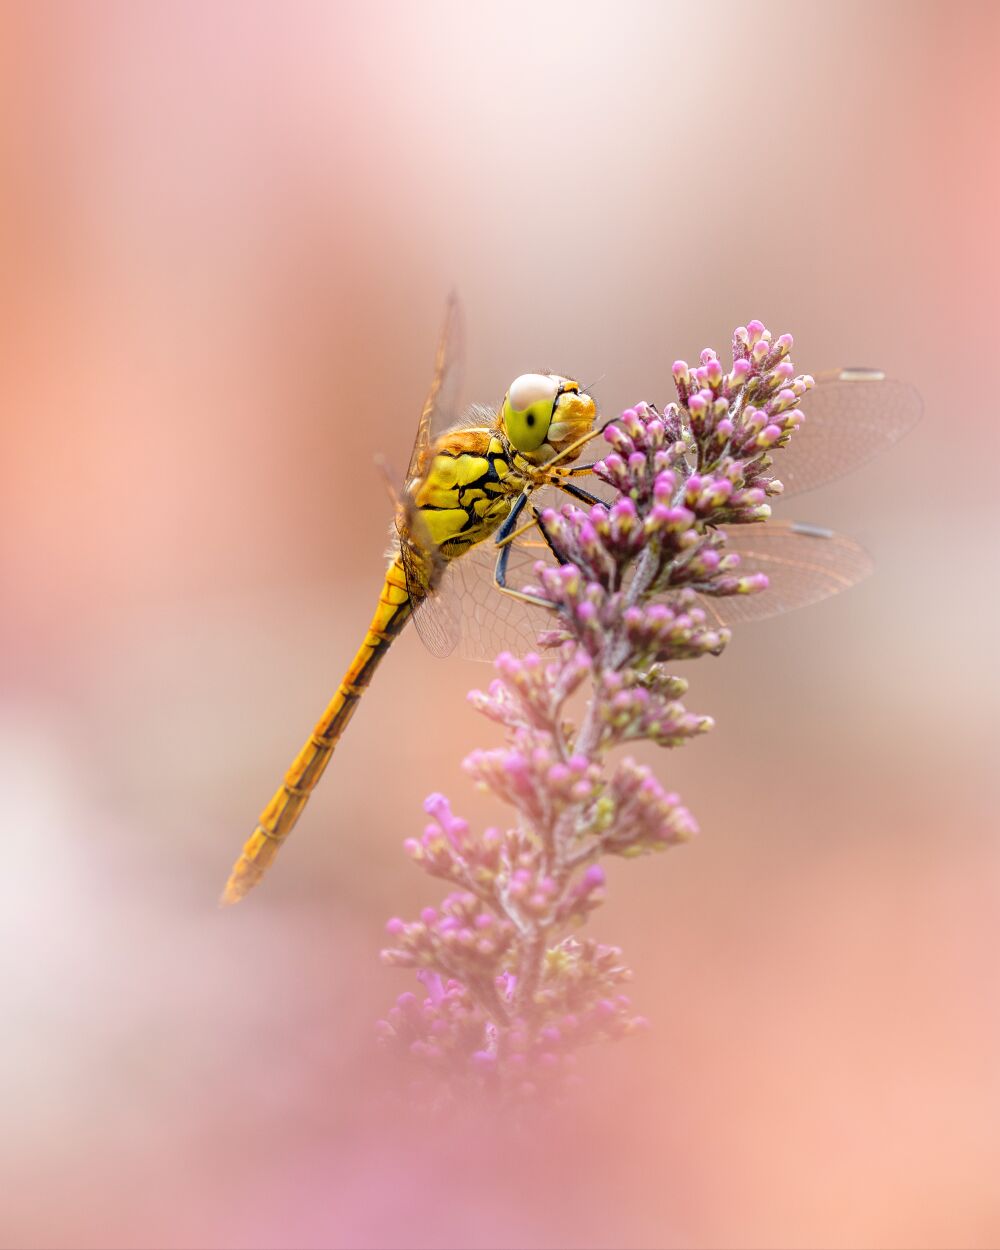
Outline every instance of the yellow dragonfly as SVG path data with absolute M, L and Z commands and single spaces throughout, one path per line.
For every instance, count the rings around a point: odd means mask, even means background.
M 462 329 L 461 307 L 451 297 L 438 346 L 432 383 L 422 410 L 404 486 L 395 501 L 395 530 L 381 594 L 364 638 L 326 710 L 260 816 L 227 881 L 220 902 L 237 903 L 261 880 L 297 821 L 381 660 L 411 617 L 424 642 L 435 655 L 449 655 L 461 640 L 465 656 L 489 659 L 506 645 L 526 649 L 551 622 L 535 599 L 509 584 L 516 572 L 547 553 L 546 543 L 527 536 L 536 525 L 540 501 L 555 491 L 591 505 L 598 499 L 571 479 L 592 469 L 576 463 L 584 447 L 601 433 L 594 399 L 577 380 L 552 373 L 522 374 L 512 383 L 498 411 L 473 406 L 465 424 L 456 420 Z M 841 370 L 821 377 L 801 402 L 808 418 L 782 453 L 776 470 L 789 494 L 811 489 L 855 467 L 900 437 L 920 415 L 920 399 L 913 389 L 873 370 Z M 824 529 L 793 523 L 770 522 L 765 526 L 733 527 L 728 546 L 742 555 L 741 571 L 766 571 L 771 585 L 765 594 L 701 600 L 710 618 L 720 624 L 768 616 L 810 603 L 853 585 L 871 570 L 867 554 L 852 540 Z M 516 526 L 529 500 L 536 520 Z

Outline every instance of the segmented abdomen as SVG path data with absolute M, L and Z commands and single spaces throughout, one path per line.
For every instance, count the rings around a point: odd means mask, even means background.
M 389 565 L 377 608 L 361 645 L 325 712 L 288 770 L 281 785 L 261 815 L 230 875 L 221 899 L 222 903 L 234 903 L 240 900 L 259 882 L 297 821 L 382 658 L 411 615 L 412 607 L 401 562 L 398 555 Z

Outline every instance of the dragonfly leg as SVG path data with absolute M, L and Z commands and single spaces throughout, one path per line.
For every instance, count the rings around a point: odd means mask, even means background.
M 597 497 L 574 484 L 562 481 L 553 484 L 559 489 L 580 501 L 592 506 L 602 502 Z M 540 521 L 538 527 L 543 528 Z M 539 516 L 536 508 L 536 517 Z
M 532 503 L 533 520 L 513 530 L 513 524 L 529 499 L 526 491 L 520 496 L 496 534 L 495 542 L 503 558 L 502 570 L 506 571 L 510 547 L 516 539 L 538 527 L 550 551 L 557 561 L 561 560 L 546 529 L 542 511 Z M 574 485 L 566 485 L 558 483 L 559 488 L 585 502 L 592 504 L 602 502 Z
M 533 505 L 532 509 L 535 516 L 535 522 L 545 542 L 557 563 L 562 564 L 563 558 L 557 550 L 549 534 L 541 513 L 539 509 Z
M 528 493 L 523 493 L 518 498 L 504 522 L 497 531 L 496 542 L 498 549 L 498 555 L 494 573 L 494 583 L 498 590 L 523 602 L 546 608 L 553 607 L 552 603 L 544 598 L 513 589 L 507 585 L 507 568 L 513 541 L 521 534 L 538 526 L 551 550 L 552 546 L 543 524 L 539 510 L 533 506 L 534 520 L 517 529 L 513 528 L 517 519 L 528 500 Z
M 506 585 L 507 570 L 512 540 L 522 533 L 537 527 L 550 551 L 557 562 L 561 563 L 562 558 L 554 546 L 539 509 L 533 505 L 534 520 L 527 524 L 497 540 L 499 551 L 494 577 L 495 586 L 502 592 L 523 602 L 548 609 L 553 609 L 557 606 L 543 597 L 516 590 Z
M 544 608 L 551 609 L 555 606 L 552 602 L 540 596 L 533 595 L 523 591 L 516 590 L 508 586 L 506 581 L 508 560 L 511 547 L 506 545 L 500 548 L 494 574 L 494 582 L 497 589 L 513 598 L 532 605 Z
M 512 532 L 517 519 L 528 501 L 528 493 L 525 491 L 520 494 L 512 506 L 507 516 L 497 530 L 495 540 L 498 545 L 508 543 L 514 535 Z
M 552 479 L 570 477 L 591 473 L 598 462 L 594 461 L 580 465 L 560 465 L 555 467 L 552 472 Z

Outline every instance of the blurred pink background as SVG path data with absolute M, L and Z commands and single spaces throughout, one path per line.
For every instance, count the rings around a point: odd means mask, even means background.
M 1000 7 L 990 4 L 717 5 L 685 4 L 27 4 L 0 12 L 0 511 L 0 733 L 5 855 L 0 887 L 0 1239 L 11 1246 L 996 1246 L 1000 1240 L 1000 860 L 996 816 L 996 465 Z M 405 463 L 447 289 L 460 289 L 468 314 L 467 398 L 496 402 L 515 373 L 544 366 L 595 378 L 604 410 L 668 396 L 669 367 L 754 316 L 795 335 L 800 368 L 876 363 L 921 387 L 927 416 L 894 454 L 796 504 L 795 515 L 855 534 L 877 557 L 877 576 L 837 601 L 740 631 L 723 659 L 687 667 L 691 708 L 717 717 L 717 732 L 680 753 L 651 756 L 701 820 L 703 837 L 664 858 L 612 866 L 611 899 L 591 930 L 626 949 L 649 1034 L 587 1056 L 582 1100 L 526 1141 L 500 1116 L 434 1126 L 382 1105 L 372 1024 L 410 981 L 378 964 L 386 917 L 411 914 L 440 895 L 400 851 L 435 788 L 480 824 L 499 816 L 459 771 L 464 752 L 497 736 L 463 701 L 487 669 L 432 659 L 407 635 L 387 661 L 278 868 L 246 905 L 220 913 L 214 901 L 241 842 L 336 684 L 375 603 L 390 512 L 372 457 Z

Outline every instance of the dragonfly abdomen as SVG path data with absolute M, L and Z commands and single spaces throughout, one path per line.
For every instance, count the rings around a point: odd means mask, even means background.
M 382 658 L 409 618 L 413 609 L 401 561 L 398 555 L 389 565 L 377 608 L 362 643 L 325 712 L 288 770 L 281 785 L 261 814 L 254 832 L 247 841 L 230 875 L 221 899 L 223 903 L 237 903 L 259 882 L 297 821 Z

